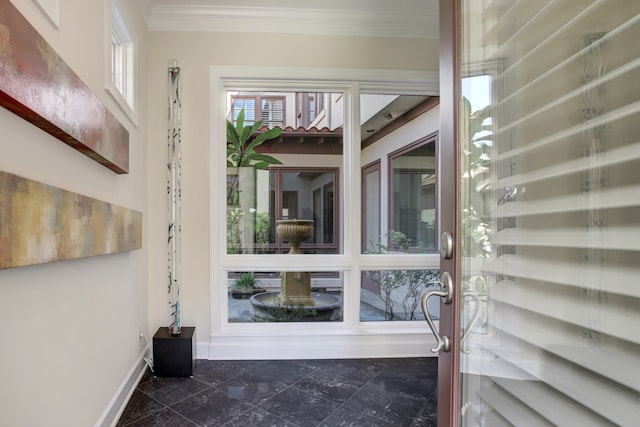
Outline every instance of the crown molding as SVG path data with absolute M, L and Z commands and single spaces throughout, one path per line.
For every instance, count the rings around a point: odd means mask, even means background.
M 380 37 L 438 38 L 438 19 L 437 12 L 431 16 L 417 16 L 409 12 L 388 12 L 290 8 L 193 5 L 155 4 L 148 15 L 147 23 L 149 31 L 205 31 L 278 33 Z

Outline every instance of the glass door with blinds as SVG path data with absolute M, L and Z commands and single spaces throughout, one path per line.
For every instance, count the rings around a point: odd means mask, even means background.
M 453 412 L 462 426 L 543 425 L 588 426 L 616 425 L 631 426 L 640 422 L 640 0 L 460 0 L 457 7 L 458 65 L 455 87 L 461 101 L 457 109 L 458 172 L 459 268 L 457 272 L 460 333 L 452 350 L 457 352 L 459 378 L 454 386 L 459 403 Z

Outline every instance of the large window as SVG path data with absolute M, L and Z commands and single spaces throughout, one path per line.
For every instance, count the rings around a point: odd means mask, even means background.
M 211 123 L 215 141 L 212 146 L 212 247 L 212 324 L 211 333 L 217 344 L 210 347 L 212 357 L 252 358 L 259 357 L 360 357 L 365 349 L 378 345 L 382 334 L 386 344 L 379 356 L 414 341 L 420 341 L 420 355 L 429 344 L 418 299 L 438 278 L 439 257 L 432 251 L 417 251 L 417 241 L 430 241 L 425 232 L 418 233 L 419 219 L 412 229 L 397 230 L 409 234 L 413 242 L 409 250 L 387 250 L 393 199 L 405 201 L 402 194 L 390 194 L 393 177 L 390 155 L 395 155 L 404 173 L 406 157 L 418 156 L 412 168 L 430 176 L 406 191 L 431 186 L 431 205 L 413 197 L 410 202 L 421 210 L 435 209 L 435 152 L 424 153 L 414 144 L 438 129 L 437 101 L 427 105 L 428 95 L 376 93 L 361 97 L 360 87 L 337 79 L 315 85 L 304 79 L 304 70 L 295 70 L 300 90 L 279 91 L 284 83 L 265 80 L 263 91 L 252 91 L 260 85 L 250 78 L 246 87 L 241 74 L 213 68 L 214 79 L 219 74 L 223 85 L 213 87 L 212 117 L 228 119 L 227 130 L 240 128 L 239 113 L 244 110 L 244 125 L 254 123 L 245 142 L 253 167 L 231 161 L 235 149 L 227 138 L 226 201 L 219 168 L 222 132 L 219 122 Z M 264 99 L 283 99 L 283 123 L 265 139 L 262 135 L 271 131 L 254 125 L 269 117 L 260 111 Z M 396 333 L 392 321 L 403 321 L 402 332 Z M 289 234 L 288 227 L 306 229 L 296 236 Z M 241 76 L 226 82 L 222 75 Z M 326 307 L 331 309 L 331 315 L 319 315 Z M 226 93 L 216 93 L 216 87 L 226 88 Z M 221 99 L 226 99 L 226 111 L 221 109 Z M 418 217 L 428 221 L 428 213 Z M 257 138 L 261 144 L 250 146 Z

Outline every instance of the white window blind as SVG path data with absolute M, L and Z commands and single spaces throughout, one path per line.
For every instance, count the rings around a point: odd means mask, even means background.
M 483 260 L 480 272 L 487 281 L 486 320 L 481 331 L 474 325 L 462 364 L 464 382 L 463 425 L 562 425 L 567 426 L 640 425 L 640 0 L 560 1 L 489 1 L 480 15 L 475 2 L 462 2 L 469 14 L 463 23 L 463 38 L 480 35 L 482 53 L 468 51 L 462 62 L 463 73 L 479 60 L 503 65 L 493 81 L 491 172 L 491 193 L 484 213 L 492 226 L 491 256 Z M 465 274 L 475 274 L 469 266 Z

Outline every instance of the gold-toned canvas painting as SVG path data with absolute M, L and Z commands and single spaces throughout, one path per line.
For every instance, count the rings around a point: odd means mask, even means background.
M 0 269 L 4 269 L 29 265 L 133 250 L 141 248 L 142 213 L 8 173 L 0 171 Z

